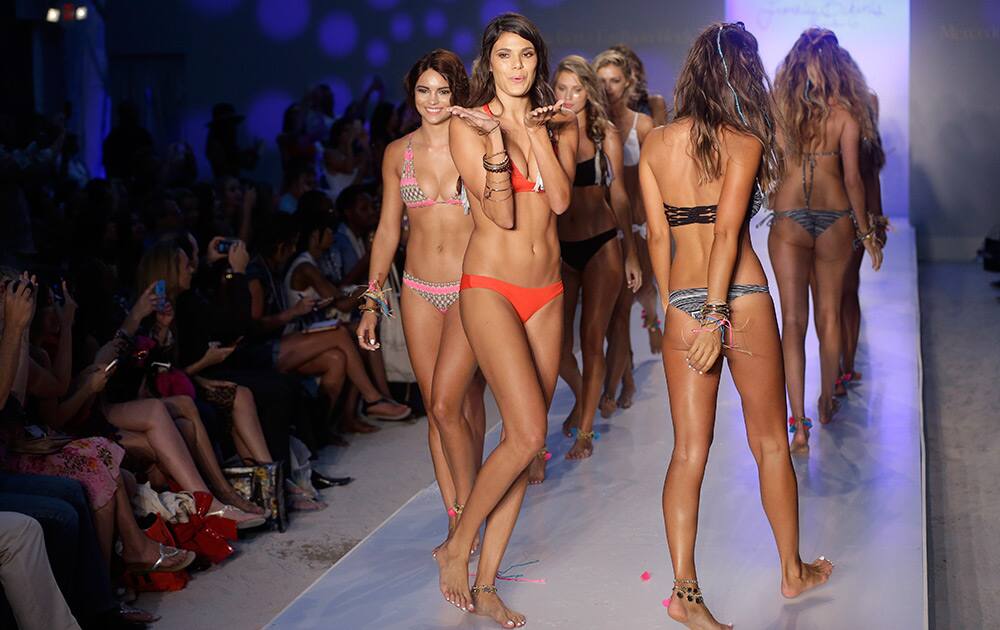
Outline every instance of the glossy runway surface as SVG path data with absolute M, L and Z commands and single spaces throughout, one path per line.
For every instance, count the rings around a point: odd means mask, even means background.
M 717 618 L 741 629 L 926 628 L 926 587 L 916 266 L 912 229 L 902 228 L 892 233 L 882 272 L 863 271 L 862 301 L 865 311 L 858 365 L 865 381 L 853 388 L 835 423 L 813 430 L 811 454 L 794 459 L 799 481 L 803 559 L 827 555 L 837 563 L 831 583 L 797 600 L 784 600 L 779 593 L 779 571 L 773 539 L 759 500 L 756 469 L 746 444 L 739 402 L 727 370 L 723 378 L 714 443 L 703 488 L 697 556 L 702 589 Z M 549 447 L 554 452 L 545 484 L 530 488 L 503 566 L 536 561 L 510 572 L 545 583 L 498 582 L 507 605 L 526 614 L 529 628 L 617 629 L 682 627 L 669 619 L 661 602 L 669 595 L 672 575 L 664 537 L 660 495 L 672 441 L 662 364 L 648 353 L 646 333 L 638 327 L 637 309 L 633 311 L 633 345 L 636 349 L 638 395 L 633 408 L 596 423 L 601 436 L 593 459 L 572 463 L 562 459 L 570 444 L 558 430 L 572 404 L 570 392 L 561 381 L 549 417 Z M 447 522 L 435 486 L 418 494 L 285 609 L 268 627 L 284 629 L 366 629 L 497 628 L 490 620 L 462 613 L 441 598 L 431 549 L 443 539 Z M 808 340 L 807 413 L 815 418 L 818 376 L 816 339 L 811 330 Z M 755 249 L 767 267 L 766 230 L 755 228 Z M 499 434 L 495 430 L 487 439 L 491 449 Z

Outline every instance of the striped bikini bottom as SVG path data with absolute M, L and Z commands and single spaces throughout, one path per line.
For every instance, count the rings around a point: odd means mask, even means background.
M 440 311 L 445 314 L 449 309 L 459 298 L 460 281 L 441 283 L 424 281 L 404 271 L 403 276 L 403 284 L 408 287 Z
M 845 216 L 851 216 L 852 209 L 842 210 L 816 210 L 803 208 L 784 211 L 774 211 L 772 222 L 781 218 L 787 218 L 796 222 L 815 239 L 817 238 L 838 220 Z
M 677 308 L 688 314 L 693 318 L 698 319 L 702 305 L 707 301 L 708 291 L 706 287 L 698 287 L 670 291 L 668 298 L 669 305 Z M 747 284 L 736 284 L 730 286 L 727 302 L 731 302 L 740 297 L 757 293 L 769 293 L 767 285 Z

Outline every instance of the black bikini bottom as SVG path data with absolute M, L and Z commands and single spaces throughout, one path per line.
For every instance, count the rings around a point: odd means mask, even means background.
M 597 253 L 604 244 L 616 237 L 618 230 L 613 228 L 587 239 L 576 241 L 560 241 L 562 260 L 578 272 L 582 272 L 591 258 Z

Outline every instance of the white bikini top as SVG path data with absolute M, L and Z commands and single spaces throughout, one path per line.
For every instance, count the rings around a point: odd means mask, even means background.
M 629 167 L 635 166 L 639 163 L 640 155 L 640 146 L 637 133 L 637 122 L 640 114 L 636 112 L 630 129 L 623 147 L 623 160 L 624 166 Z

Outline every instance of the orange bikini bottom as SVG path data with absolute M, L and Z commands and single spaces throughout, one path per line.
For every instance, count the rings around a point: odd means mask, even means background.
M 515 309 L 522 323 L 527 322 L 538 310 L 563 293 L 564 289 L 562 281 L 543 287 L 523 287 L 486 276 L 467 274 L 461 276 L 460 290 L 475 288 L 482 288 L 491 290 L 505 297 Z

